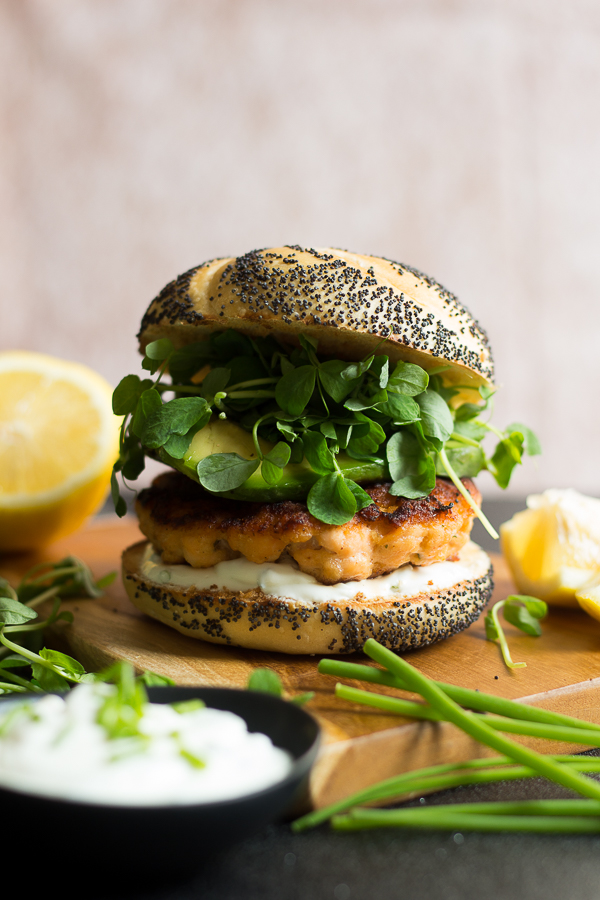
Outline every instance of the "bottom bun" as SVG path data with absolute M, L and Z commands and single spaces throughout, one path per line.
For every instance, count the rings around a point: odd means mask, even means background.
M 476 620 L 492 593 L 492 567 L 488 555 L 471 541 L 462 549 L 456 562 L 436 564 L 445 567 L 445 586 L 436 589 L 430 579 L 431 590 L 420 591 L 413 596 L 400 595 L 366 598 L 360 587 L 369 585 L 371 594 L 374 581 L 356 582 L 356 594 L 339 601 L 300 601 L 266 594 L 259 588 L 243 591 L 234 591 L 212 584 L 207 588 L 194 585 L 183 586 L 168 581 L 169 571 L 183 566 L 162 568 L 160 582 L 147 577 L 141 569 L 151 550 L 146 540 L 127 549 L 123 555 L 123 580 L 130 600 L 141 611 L 188 636 L 211 642 L 291 654 L 347 654 L 360 651 L 368 638 L 373 638 L 392 650 L 401 651 L 413 650 L 446 638 L 465 629 Z M 417 569 L 419 576 L 434 575 L 435 566 Z M 448 580 L 448 566 L 456 566 L 456 582 L 452 584 L 452 572 Z M 195 571 L 186 565 L 187 579 Z M 328 588 L 328 593 L 335 594 L 334 584 Z

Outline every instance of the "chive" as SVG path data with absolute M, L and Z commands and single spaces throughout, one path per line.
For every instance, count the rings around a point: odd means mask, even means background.
M 584 721 L 577 718 L 484 693 L 438 681 L 433 682 L 456 702 L 468 708 L 513 718 L 583 729 L 591 731 L 595 729 L 600 731 L 600 725 Z M 318 671 L 323 674 L 381 684 L 407 691 L 406 682 L 386 671 L 370 666 L 330 659 L 322 659 L 318 666 Z
M 569 766 L 562 766 L 554 761 L 507 738 L 493 730 L 475 713 L 464 710 L 445 694 L 439 687 L 404 660 L 372 639 L 368 639 L 363 648 L 365 653 L 404 681 L 410 690 L 420 694 L 445 719 L 451 722 L 479 742 L 494 749 L 527 766 L 552 781 L 593 799 L 600 799 L 600 784 L 580 774 Z
M 353 831 L 367 828 L 394 827 L 426 828 L 435 830 L 493 832 L 595 833 L 600 832 L 600 816 L 591 817 L 553 816 L 536 816 L 454 813 L 446 815 L 440 814 L 437 806 L 435 816 L 424 816 L 421 809 L 397 810 L 379 810 L 357 809 L 345 816 L 337 816 L 332 819 L 332 828 L 341 831 Z
M 495 730 L 503 732 L 537 737 L 552 740 L 579 743 L 596 747 L 600 746 L 600 731 L 596 729 L 588 732 L 581 729 L 562 726 L 550 725 L 543 723 L 519 721 L 499 716 L 487 715 L 479 719 Z M 352 702 L 361 703 L 402 716 L 432 721 L 443 721 L 443 717 L 428 705 L 352 688 L 338 683 L 335 690 L 336 696 Z
M 318 810 L 314 810 L 292 823 L 292 831 L 299 832 L 319 825 L 336 813 L 347 810 L 359 804 L 393 799 L 403 796 L 434 792 L 469 784 L 485 784 L 500 781 L 511 781 L 534 777 L 539 773 L 528 767 L 511 765 L 508 757 L 491 757 L 491 758 L 444 764 L 400 774 L 368 787 L 340 801 Z M 552 757 L 557 763 L 570 763 L 577 771 L 600 772 L 600 758 L 565 755 L 559 755 Z

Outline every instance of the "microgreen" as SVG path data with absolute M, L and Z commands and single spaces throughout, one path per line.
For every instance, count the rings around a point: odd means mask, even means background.
M 60 610 L 61 599 L 77 596 L 93 598 L 101 595 L 104 587 L 110 584 L 116 573 L 111 573 L 96 582 L 88 566 L 75 556 L 68 556 L 55 563 L 40 563 L 29 569 L 14 589 L 5 578 L 0 577 L 0 665 L 3 674 L 0 693 L 49 691 L 66 691 L 70 685 L 89 678 L 79 661 L 58 651 L 43 648 L 36 652 L 28 644 L 22 645 L 32 633 L 40 632 L 57 621 L 71 622 L 73 617 L 70 612 Z M 53 601 L 52 610 L 45 620 L 38 620 L 37 607 L 47 601 Z M 28 666 L 32 672 L 28 680 L 11 670 Z
M 283 686 L 279 677 L 273 669 L 263 668 L 254 669 L 249 677 L 247 685 L 248 690 L 257 692 L 270 694 L 280 697 L 284 697 L 284 693 Z M 307 692 L 288 698 L 289 701 L 298 705 L 302 705 L 311 700 L 314 696 L 314 692 Z
M 486 614 L 485 620 L 486 639 L 499 643 L 505 664 L 511 669 L 527 667 L 525 662 L 516 663 L 512 661 L 506 638 L 498 617 L 501 610 L 505 619 L 523 632 L 532 636 L 540 636 L 542 632 L 539 620 L 545 617 L 547 613 L 547 604 L 540 599 L 525 595 L 510 595 L 507 599 L 497 602 Z
M 518 422 L 503 432 L 480 418 L 491 409 L 493 388 L 480 387 L 478 403 L 473 401 L 474 388 L 444 383 L 445 365 L 429 373 L 419 366 L 402 360 L 393 364 L 388 356 L 378 351 L 356 362 L 322 357 L 316 339 L 301 334 L 298 348 L 285 348 L 271 337 L 253 339 L 233 330 L 214 333 L 206 340 L 177 349 L 165 338 L 147 345 L 143 367 L 155 380 L 127 374 L 114 391 L 113 412 L 123 417 L 119 457 L 114 467 L 111 489 L 117 513 L 123 516 L 128 509 L 119 489 L 118 473 L 127 485 L 143 472 L 145 455 L 163 460 L 198 482 L 208 491 L 233 497 L 261 466 L 253 485 L 254 497 L 268 501 L 273 491 L 283 500 L 280 484 L 286 465 L 304 462 L 319 477 L 314 484 L 307 480 L 305 497 L 311 513 L 325 523 L 344 524 L 368 501 L 357 475 L 352 483 L 341 474 L 340 453 L 365 466 L 365 481 L 372 477 L 372 464 L 379 465 L 382 478 L 392 481 L 392 494 L 414 500 L 430 494 L 437 474 L 452 478 L 491 534 L 496 534 L 459 481 L 486 468 L 504 488 L 523 455 L 540 453 L 539 443 L 531 430 Z M 218 416 L 237 423 L 252 436 L 257 458 L 248 460 L 236 453 L 214 452 L 194 467 L 186 465 L 186 453 L 195 434 Z M 499 439 L 490 457 L 481 443 L 492 433 Z M 468 402 L 457 402 L 461 390 L 468 391 Z M 263 452 L 264 442 L 274 446 Z

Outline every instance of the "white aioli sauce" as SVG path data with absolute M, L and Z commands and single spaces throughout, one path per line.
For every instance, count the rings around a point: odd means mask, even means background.
M 6 714 L 0 718 L 0 785 L 18 790 L 53 797 L 108 805 L 131 806 L 183 805 L 223 800 L 246 795 L 275 784 L 291 771 L 291 758 L 287 752 L 274 746 L 267 735 L 249 732 L 243 719 L 229 712 L 206 708 L 180 713 L 168 705 L 147 703 L 138 728 L 149 740 L 134 738 L 109 738 L 105 729 L 96 722 L 97 712 L 110 685 L 96 685 L 78 685 L 65 698 L 49 695 L 34 703 L 24 704 L 28 709 L 6 723 Z M 182 750 L 205 763 L 205 768 L 197 768 L 182 755 Z
M 202 589 L 218 588 L 241 592 L 259 588 L 266 594 L 275 598 L 292 600 L 301 605 L 331 602 L 338 604 L 362 594 L 365 600 L 381 598 L 400 601 L 403 597 L 412 598 L 422 592 L 449 588 L 463 580 L 473 579 L 473 569 L 458 562 L 444 562 L 418 567 L 408 564 L 386 575 L 364 580 L 327 585 L 323 585 L 312 576 L 301 571 L 288 564 L 275 563 L 255 564 L 242 557 L 202 569 L 184 565 L 165 565 L 149 544 L 141 566 L 141 572 L 145 578 L 159 584 Z

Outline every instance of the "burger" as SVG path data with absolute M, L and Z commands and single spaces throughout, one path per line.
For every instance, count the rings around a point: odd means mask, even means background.
M 518 423 L 503 431 L 489 423 L 495 373 L 487 335 L 457 298 L 432 279 L 405 264 L 339 250 L 284 246 L 206 262 L 170 282 L 147 308 L 138 336 L 144 377 L 128 374 L 114 391 L 113 411 L 122 418 L 120 452 L 113 475 L 113 494 L 118 514 L 126 513 L 118 476 L 126 486 L 142 473 L 147 456 L 165 463 L 165 471 L 137 496 L 136 510 L 145 540 L 124 551 L 123 578 L 130 600 L 143 612 L 190 637 L 223 644 L 294 654 L 343 654 L 359 651 L 370 636 L 394 650 L 412 650 L 461 631 L 476 619 L 492 593 L 492 569 L 488 555 L 469 539 L 475 515 L 495 534 L 481 510 L 481 496 L 472 478 L 486 468 L 504 488 L 523 454 L 540 451 L 533 433 Z M 490 433 L 497 440 L 490 456 L 482 443 Z

